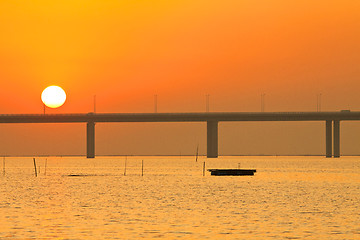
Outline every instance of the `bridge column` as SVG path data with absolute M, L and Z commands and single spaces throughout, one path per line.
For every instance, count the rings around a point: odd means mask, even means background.
M 218 156 L 218 121 L 207 121 L 207 157 L 210 158 L 217 158 Z
M 340 121 L 338 120 L 334 120 L 333 130 L 334 132 L 333 140 L 334 148 L 334 158 L 339 158 L 340 156 Z
M 95 123 L 91 121 L 92 122 L 87 122 L 87 158 L 95 158 Z
M 331 158 L 332 156 L 332 121 L 330 120 L 326 120 L 326 156 L 327 158 Z

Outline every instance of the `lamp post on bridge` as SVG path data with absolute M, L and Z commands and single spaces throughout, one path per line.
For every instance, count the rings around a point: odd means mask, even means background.
M 318 94 L 317 95 L 317 112 L 321 112 L 321 100 L 322 94 L 320 93 Z
M 157 98 L 157 94 L 155 94 L 154 97 L 154 113 L 157 113 L 157 102 L 158 102 Z
M 93 109 L 94 113 L 96 113 L 96 95 L 94 95 L 94 99 L 93 106 L 94 104 Z
M 210 99 L 210 94 L 206 94 L 206 112 L 209 112 L 209 107 L 210 101 L 209 103 Z
M 261 96 L 261 112 L 264 112 L 265 110 L 265 93 L 262 93 Z

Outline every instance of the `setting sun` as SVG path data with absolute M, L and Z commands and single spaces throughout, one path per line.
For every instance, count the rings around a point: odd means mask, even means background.
M 48 107 L 53 108 L 57 108 L 63 105 L 66 99 L 66 94 L 64 90 L 61 87 L 52 85 L 54 86 L 50 86 L 44 89 L 41 95 L 42 102 Z

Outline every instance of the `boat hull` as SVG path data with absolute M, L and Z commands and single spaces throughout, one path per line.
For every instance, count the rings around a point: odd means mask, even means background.
M 218 176 L 246 176 L 255 175 L 253 174 L 257 171 L 254 169 L 208 169 L 209 172 L 211 172 L 211 175 Z

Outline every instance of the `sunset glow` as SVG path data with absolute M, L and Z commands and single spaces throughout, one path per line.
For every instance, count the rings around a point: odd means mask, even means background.
M 38 0 L 28 1 L 0 0 L 0 239 L 209 239 L 291 239 L 360 239 L 360 43 L 360 0 L 74 0 Z
M 154 95 L 157 95 L 157 108 L 158 113 L 189 112 L 206 112 L 206 96 L 210 96 L 209 112 L 261 112 L 261 96 L 265 96 L 264 112 L 298 111 L 317 111 L 317 100 L 321 95 L 321 111 L 338 111 L 342 109 L 360 110 L 360 73 L 359 69 L 360 55 L 360 1 L 352 0 L 339 1 L 237 0 L 214 1 L 202 0 L 153 0 L 143 1 L 137 0 L 51 1 L 47 0 L 23 1 L 1 0 L 0 8 L 0 114 L 44 114 L 44 108 L 39 96 L 45 87 L 56 84 L 66 90 L 67 103 L 56 109 L 46 109 L 46 113 L 62 114 L 95 112 L 100 113 L 154 113 Z M 169 124 L 169 130 L 184 144 L 162 140 L 163 124 L 150 128 L 145 124 L 131 124 L 97 125 L 97 151 L 102 154 L 139 154 L 138 143 L 142 142 L 141 154 L 151 155 L 160 152 L 170 154 L 178 153 L 181 144 L 183 154 L 192 154 L 194 148 L 185 136 L 184 125 Z M 242 141 L 241 153 L 258 153 L 259 149 L 252 142 L 263 141 L 263 154 L 293 154 L 292 144 L 286 136 L 290 132 L 299 136 L 292 140 L 310 144 L 295 150 L 320 154 L 323 142 L 308 138 L 304 131 L 315 132 L 320 140 L 323 133 L 319 126 L 292 124 L 287 125 L 292 130 L 274 129 L 268 132 L 267 125 L 225 123 L 220 126 L 228 131 L 220 131 L 224 140 L 223 154 L 240 153 L 238 146 L 242 136 L 251 138 Z M 47 143 L 51 148 L 48 133 L 53 133 L 69 154 L 81 154 L 82 138 L 69 140 L 65 134 L 83 130 L 73 123 L 62 128 L 57 126 L 50 131 L 39 124 L 32 126 L 30 136 L 38 136 L 37 142 L 31 138 L 27 147 L 22 146 L 22 151 L 31 154 L 45 153 Z M 22 132 L 17 125 L 2 129 L 1 155 L 19 151 L 19 147 L 13 144 L 10 137 Z M 342 148 L 346 153 L 358 153 L 359 138 L 354 130 L 342 131 L 348 138 L 343 139 L 351 143 Z M 190 137 L 197 131 L 196 139 L 202 139 L 204 128 L 190 125 L 188 131 Z M 283 134 L 284 138 L 277 143 L 270 138 L 274 134 Z M 268 133 L 268 139 L 262 135 L 264 131 Z M 40 136 L 47 140 L 40 144 Z M 111 139 L 110 143 L 103 139 Z

